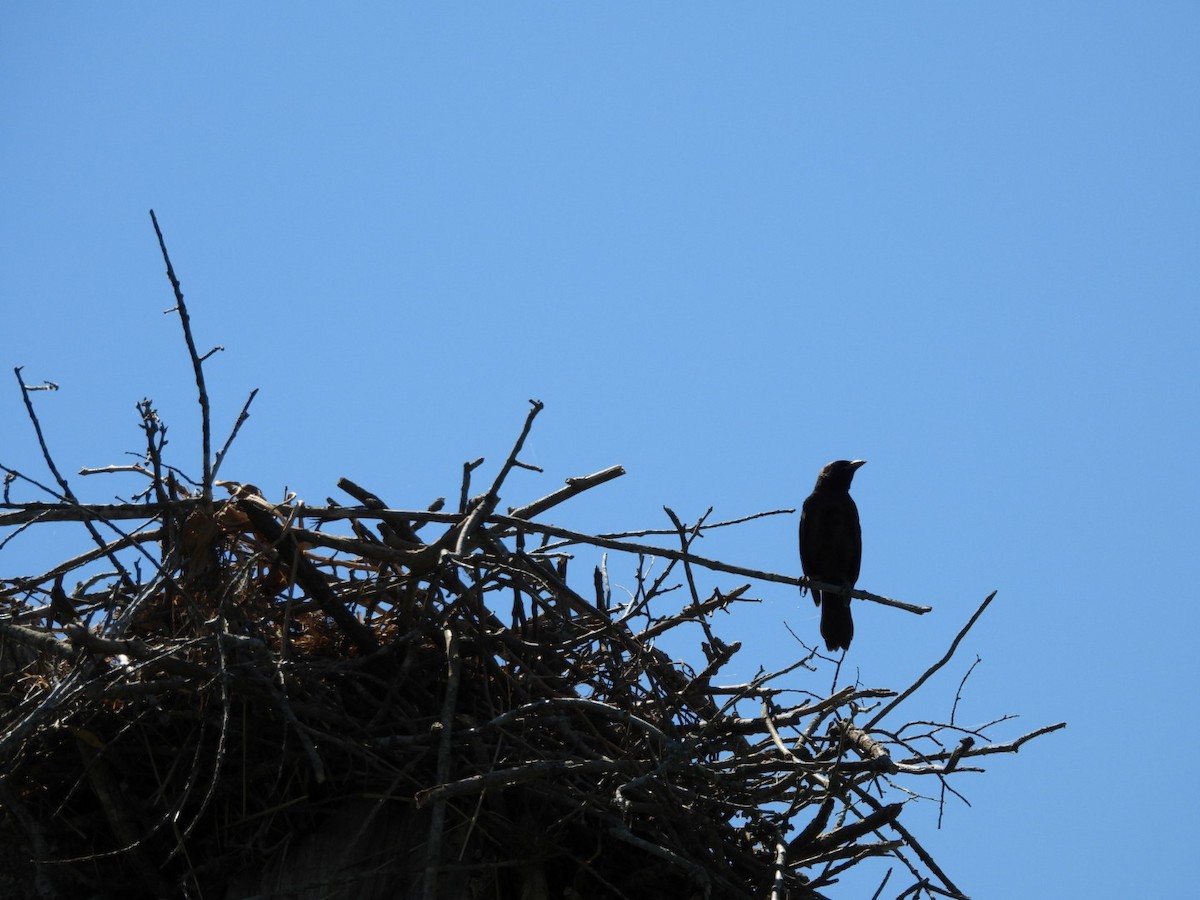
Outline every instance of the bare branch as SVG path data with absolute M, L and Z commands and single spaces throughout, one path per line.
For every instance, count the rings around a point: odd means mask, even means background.
M 212 501 L 213 472 L 211 449 L 211 420 L 209 399 L 204 378 L 203 363 L 211 354 L 223 348 L 215 347 L 202 357 L 198 354 L 192 333 L 190 318 L 179 281 L 175 274 L 155 212 L 150 210 L 150 215 L 166 268 L 166 273 L 174 294 L 176 305 L 173 310 L 179 314 L 189 355 L 192 361 L 201 413 L 202 449 L 202 498 L 206 504 Z
M 624 467 L 617 465 L 587 476 L 568 478 L 564 487 L 534 502 L 517 509 L 510 509 L 508 515 L 514 519 L 529 519 L 591 488 L 626 474 Z
M 222 463 L 241 427 L 249 417 L 249 408 L 258 392 L 256 387 L 250 393 L 229 435 L 217 456 L 210 476 L 215 479 L 220 469 Z
M 997 594 L 994 590 L 983 602 L 955 638 L 945 655 L 928 669 L 914 683 L 878 712 L 871 718 L 865 727 L 869 730 L 881 721 L 885 716 L 916 691 L 934 674 L 951 659 L 958 646 Z

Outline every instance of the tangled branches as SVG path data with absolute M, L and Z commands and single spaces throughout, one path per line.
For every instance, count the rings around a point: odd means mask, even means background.
M 500 493 L 542 405 L 535 402 L 511 452 L 484 493 L 471 497 L 472 464 L 466 464 L 457 509 L 398 510 L 358 484 L 338 482 L 353 504 L 271 503 L 252 485 L 215 481 L 226 447 L 209 463 L 207 427 L 202 481 L 190 486 L 162 457 L 162 425 L 149 403 L 141 404 L 146 489 L 129 504 L 84 505 L 60 475 L 50 502 L 0 505 L 0 551 L 28 529 L 59 520 L 84 523 L 95 546 L 43 572 L 0 581 L 0 806 L 11 877 L 28 896 L 370 897 L 814 898 L 867 857 L 892 856 L 911 877 L 900 896 L 964 896 L 900 820 L 913 779 L 947 780 L 982 755 L 1011 751 L 1057 724 L 1000 745 L 951 724 L 890 725 L 908 692 L 849 686 L 826 697 L 795 686 L 814 655 L 741 684 L 719 684 L 719 674 L 740 649 L 716 635 L 710 617 L 747 601 L 755 582 L 801 583 L 798 579 L 704 559 L 690 550 L 696 537 L 725 523 L 687 525 L 671 514 L 679 549 L 637 543 L 630 535 L 585 535 L 538 521 L 545 512 L 622 474 L 620 466 L 575 479 L 540 500 L 499 513 Z M 589 572 L 587 597 L 570 583 L 568 564 L 582 548 L 621 553 L 635 575 L 630 596 L 615 602 L 604 562 Z M 659 646 L 669 633 L 703 652 L 699 668 L 671 659 Z M 748 583 L 728 592 L 702 588 L 705 569 L 745 575 Z M 201 392 L 203 361 L 187 333 Z M 668 592 L 681 583 L 689 593 L 683 608 Z M 919 609 L 856 591 L 854 596 Z

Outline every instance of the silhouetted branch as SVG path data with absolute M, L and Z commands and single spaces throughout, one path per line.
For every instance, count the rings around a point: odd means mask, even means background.
M 256 387 L 250 393 L 230 433 L 221 449 L 217 454 L 211 473 L 211 478 L 215 479 L 223 461 L 242 426 L 249 417 L 249 408 L 258 392 Z
M 950 660 L 960 643 L 994 598 L 997 592 L 993 591 L 983 602 L 955 638 L 945 655 L 925 671 L 913 684 L 875 714 L 865 726 L 868 730 L 878 723 L 890 712 L 908 697 L 917 691 L 927 680 Z
M 214 353 L 224 348 L 219 346 L 212 348 L 203 356 L 199 355 L 192 333 L 190 319 L 179 279 L 175 275 L 162 232 L 154 212 L 150 210 L 150 215 L 166 268 L 166 272 L 174 294 L 176 304 L 172 311 L 178 312 L 188 350 L 192 362 L 201 413 L 202 453 L 202 500 L 207 503 L 212 501 L 213 469 L 211 450 L 211 423 L 210 404 L 203 369 L 203 362 Z

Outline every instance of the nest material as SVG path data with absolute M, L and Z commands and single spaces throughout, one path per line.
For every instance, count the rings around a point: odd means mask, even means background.
M 87 510 L 98 521 L 137 513 L 150 521 L 97 552 L 7 586 L 3 684 L 5 806 L 42 879 L 61 891 L 138 896 L 423 896 L 531 896 L 627 897 L 756 896 L 778 880 L 783 896 L 808 896 L 800 869 L 837 856 L 829 835 L 792 838 L 788 863 L 778 865 L 783 819 L 764 805 L 826 795 L 821 777 L 790 768 L 760 721 L 735 716 L 732 695 L 769 700 L 768 677 L 732 692 L 709 681 L 734 651 L 712 636 L 704 617 L 744 596 L 718 594 L 663 619 L 651 614 L 675 561 L 652 582 L 639 572 L 640 595 L 614 609 L 598 568 L 596 596 L 588 601 L 566 584 L 562 543 L 526 550 L 511 526 L 488 523 L 486 495 L 455 515 L 397 513 L 346 481 L 363 506 L 320 510 L 271 506 L 252 488 L 238 486 L 223 504 L 187 497 L 151 507 Z M 661 634 L 699 621 L 709 634 L 709 668 L 697 674 L 653 647 Z M 860 691 L 778 712 L 784 725 L 822 718 L 874 691 Z M 85 579 L 69 597 L 62 581 L 97 555 L 119 563 L 117 571 Z M 152 552 L 158 572 L 143 582 L 128 557 Z M 354 537 L 332 535 L 305 525 L 349 519 Z M 437 539 L 425 544 L 416 534 L 433 518 L 450 522 Z M 611 470 L 568 485 L 571 494 L 621 472 Z M 351 542 L 356 552 L 329 552 Z M 363 523 L 380 518 L 376 534 Z
M 896 763 L 889 748 L 853 722 L 865 704 L 895 692 L 849 687 L 827 697 L 794 691 L 783 673 L 765 673 L 748 684 L 718 687 L 712 679 L 738 649 L 713 634 L 710 614 L 747 598 L 747 589 L 700 595 L 688 543 L 706 527 L 678 528 L 683 550 L 661 550 L 661 571 L 651 576 L 649 548 L 607 537 L 554 539 L 531 516 L 621 472 L 616 468 L 569 483 L 562 491 L 505 517 L 494 513 L 498 484 L 457 513 L 393 511 L 371 493 L 343 480 L 359 507 L 272 505 L 250 486 L 234 486 L 227 502 L 182 495 L 147 507 L 22 506 L 22 521 L 74 518 L 109 524 L 139 515 L 143 526 L 39 576 L 9 581 L 4 592 L 0 795 L 12 841 L 27 852 L 25 874 L 39 896 L 652 898 L 810 898 L 863 858 L 921 848 L 897 823 L 902 804 L 882 802 L 863 788 L 907 774 L 950 773 L 973 746 Z M 639 559 L 633 596 L 615 606 L 599 566 L 587 599 L 566 583 L 566 548 L 623 544 Z M 700 629 L 707 665 L 698 673 L 655 647 L 665 634 Z M 681 580 L 691 591 L 688 605 L 664 596 Z M 69 595 L 62 584 L 72 575 L 82 579 Z M 945 877 L 940 893 L 958 893 Z
M 990 745 L 981 730 L 924 721 L 884 729 L 881 722 L 945 663 L 992 598 L 986 599 L 944 656 L 903 692 L 847 687 L 825 697 L 791 683 L 817 654 L 738 686 L 714 683 L 739 646 L 716 636 L 709 617 L 746 597 L 751 585 L 701 593 L 697 569 L 795 585 L 809 582 L 700 558 L 689 545 L 708 529 L 739 522 L 684 525 L 669 509 L 673 530 L 613 536 L 580 534 L 539 523 L 536 516 L 622 472 L 618 466 L 577 480 L 533 503 L 499 516 L 500 489 L 518 457 L 541 403 L 534 402 L 521 434 L 488 491 L 468 501 L 471 473 L 483 460 L 465 465 L 458 512 L 399 512 L 348 480 L 338 483 L 359 506 L 271 504 L 249 485 L 230 485 L 230 500 L 214 500 L 217 472 L 257 392 L 252 392 L 224 446 L 214 455 L 202 356 L 155 214 L 150 211 L 196 379 L 202 422 L 202 477 L 188 490 L 163 459 L 166 429 L 148 400 L 138 404 L 147 449 L 143 462 L 81 473 L 134 472 L 149 482 L 135 504 L 83 506 L 53 461 L 30 397 L 58 386 L 18 384 L 56 490 L 5 466 L 0 552 L 30 527 L 58 521 L 81 522 L 95 546 L 46 572 L 0 581 L 0 897 L 377 898 L 544 900 L 551 898 L 809 898 L 870 856 L 890 856 L 913 877 L 899 897 L 963 895 L 899 819 L 912 777 L 945 779 L 971 757 L 1015 750 L 1056 725 Z M 604 566 L 596 566 L 586 599 L 567 583 L 567 550 L 618 550 L 636 560 L 632 595 L 614 604 Z M 675 634 L 690 648 L 698 629 L 705 663 L 698 672 L 656 646 Z M 20 481 L 52 495 L 54 503 L 10 503 L 10 487 Z M 679 550 L 635 543 L 629 538 L 663 533 L 677 537 Z M 924 609 L 857 590 L 851 595 L 922 613 Z

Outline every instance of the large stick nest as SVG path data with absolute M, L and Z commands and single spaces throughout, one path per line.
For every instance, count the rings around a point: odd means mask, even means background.
M 81 504 L 42 448 L 59 484 L 49 503 L 11 503 L 6 481 L 0 550 L 46 522 L 82 522 L 94 545 L 47 571 L 0 580 L 0 844 L 6 848 L 0 896 L 546 898 L 816 898 L 847 869 L 872 856 L 892 856 L 909 876 L 901 895 L 962 896 L 900 819 L 914 779 L 932 776 L 937 790 L 973 756 L 1012 751 L 1050 726 L 1002 745 L 952 724 L 887 725 L 883 721 L 952 651 L 906 692 L 848 686 L 827 696 L 802 689 L 793 679 L 811 670 L 815 650 L 785 669 L 730 686 L 716 681 L 739 647 L 715 635 L 712 614 L 746 600 L 754 582 L 804 583 L 802 579 L 714 562 L 692 554 L 691 541 L 715 525 L 672 523 L 676 547 L 655 547 L 621 536 L 577 534 L 539 522 L 538 515 L 622 473 L 619 467 L 574 480 L 548 496 L 501 515 L 498 498 L 541 404 L 535 404 L 511 453 L 487 491 L 471 499 L 467 465 L 457 511 L 400 511 L 348 480 L 339 483 L 354 505 L 270 503 L 252 486 L 217 482 L 210 460 L 202 372 L 173 275 L 205 410 L 205 475 L 191 487 L 163 462 L 164 430 L 148 401 L 139 406 L 148 451 L 136 470 L 147 485 L 134 503 L 96 507 Z M 635 587 L 615 597 L 594 551 L 620 552 Z M 747 574 L 747 585 L 725 593 L 702 585 L 711 570 Z M 591 555 L 582 592 L 567 583 L 570 554 Z M 698 670 L 658 649 L 666 643 L 693 648 Z M 8 468 L 8 482 L 32 480 Z

